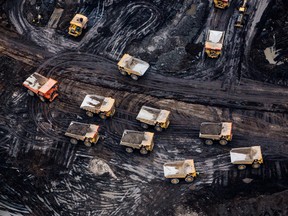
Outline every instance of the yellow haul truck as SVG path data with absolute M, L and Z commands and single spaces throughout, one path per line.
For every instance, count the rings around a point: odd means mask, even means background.
M 170 123 L 169 117 L 170 115 L 170 111 L 152 108 L 147 106 L 142 106 L 142 107 L 137 116 L 136 119 L 141 122 L 141 126 L 145 129 L 147 129 L 149 125 L 150 125 L 154 126 L 155 130 L 160 131 L 158 132 L 162 131 L 162 129 L 167 129 Z
M 214 4 L 216 8 L 224 9 L 229 7 L 231 0 L 214 0 Z
M 221 31 L 209 30 L 207 34 L 205 45 L 205 53 L 209 56 L 207 57 L 214 58 L 218 58 L 221 54 L 223 46 L 224 40 L 225 31 Z
M 86 115 L 90 117 L 93 117 L 94 114 L 98 114 L 100 118 L 105 119 L 108 117 L 112 117 L 114 115 L 115 111 L 115 99 L 114 99 L 110 97 L 105 97 L 98 95 L 86 95 L 80 107 L 81 109 L 86 110 Z
M 85 16 L 80 14 L 76 14 L 72 20 L 70 21 L 70 25 L 68 30 L 68 34 L 73 36 L 76 37 L 80 36 L 82 33 L 84 31 L 82 30 L 87 28 L 88 18 Z
M 243 170 L 246 169 L 246 165 L 252 165 L 252 168 L 257 169 L 263 164 L 263 159 L 260 146 L 253 146 L 251 147 L 235 148 L 231 149 L 230 153 L 231 163 L 237 165 L 237 166 L 239 170 Z
M 185 181 L 189 183 L 194 181 L 194 179 L 198 174 L 196 171 L 194 164 L 194 160 L 192 159 L 188 159 L 190 160 L 179 161 L 169 162 L 164 164 L 163 166 L 164 170 L 164 174 L 165 178 L 170 179 L 171 183 L 174 184 L 178 184 L 180 180 L 181 179 L 185 179 Z

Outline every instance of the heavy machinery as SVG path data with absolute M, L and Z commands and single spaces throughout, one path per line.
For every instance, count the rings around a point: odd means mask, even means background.
M 231 161 L 232 164 L 238 165 L 238 169 L 241 170 L 242 170 L 246 169 L 246 165 L 252 165 L 252 168 L 257 169 L 263 164 L 263 160 L 260 146 L 254 146 L 250 147 L 236 148 L 231 149 L 230 153 Z
M 214 0 L 214 4 L 216 8 L 224 9 L 229 7 L 231 0 Z
M 131 153 L 132 153 L 134 149 L 140 149 L 140 153 L 144 155 L 148 153 L 148 151 L 152 151 L 153 150 L 154 144 L 153 137 L 154 139 L 154 133 L 148 132 L 144 132 L 129 130 L 124 130 L 120 143 L 120 145 L 127 147 L 126 148 L 126 152 Z
M 137 80 L 138 80 L 139 76 L 143 76 L 148 69 L 150 65 L 146 62 L 139 59 L 131 56 L 128 54 L 124 54 L 123 56 L 117 64 L 121 74 L 125 76 L 127 75 L 127 74 L 131 76 L 132 79 Z
M 112 117 L 114 115 L 115 111 L 115 99 L 114 99 L 110 97 L 105 97 L 97 95 L 86 95 L 80 107 L 82 109 L 86 110 L 86 112 L 87 116 L 92 117 L 93 117 L 94 114 L 98 114 L 100 118 L 105 119 L 108 117 Z
M 206 141 L 204 141 L 206 145 L 212 145 L 214 140 L 218 140 L 221 145 L 225 145 L 230 141 L 232 140 L 232 123 L 230 122 L 222 122 L 218 123 L 206 122 L 202 122 L 200 126 L 200 130 L 199 137 L 204 139 Z
M 27 89 L 28 87 L 28 94 L 31 96 L 37 95 L 40 99 L 40 100 L 44 102 L 47 100 L 51 102 L 58 96 L 58 88 L 57 81 L 53 80 L 55 79 L 47 78 L 35 72 L 31 75 L 23 82 L 23 87 L 24 85 Z
M 68 30 L 68 34 L 73 36 L 76 37 L 80 36 L 82 34 L 83 30 L 87 28 L 88 18 L 85 16 L 81 14 L 76 14 L 70 22 L 70 25 Z
M 171 183 L 174 184 L 178 184 L 180 180 L 181 179 L 185 179 L 185 181 L 189 183 L 194 181 L 194 179 L 198 174 L 196 171 L 194 164 L 194 160 L 192 159 L 188 159 L 190 160 L 179 161 L 169 162 L 164 164 L 163 166 L 164 170 L 164 174 L 165 178 L 170 179 Z
M 239 14 L 236 21 L 235 26 L 241 28 L 243 27 L 243 23 L 245 22 L 245 14 L 247 10 L 248 2 L 247 4 L 248 0 L 243 0 L 243 2 L 241 6 L 239 8 Z
M 225 32 L 223 31 L 208 30 L 207 36 L 205 44 L 205 53 L 209 56 L 207 57 L 214 58 L 218 58 L 221 54 L 222 49 L 223 45 Z
M 162 129 L 166 129 L 169 126 L 170 122 L 169 118 L 170 114 L 170 111 L 159 109 L 152 108 L 147 106 L 142 106 L 136 118 L 137 120 L 141 122 L 141 126 L 145 129 L 147 129 L 149 125 L 153 125 L 156 130 L 160 132 Z
M 96 144 L 99 139 L 99 135 L 98 132 L 99 126 L 94 124 L 88 124 L 72 121 L 66 131 L 65 135 L 71 138 L 70 141 L 73 144 L 77 144 L 78 142 L 78 140 L 84 141 L 84 143 L 87 147 L 91 147 L 92 144 Z

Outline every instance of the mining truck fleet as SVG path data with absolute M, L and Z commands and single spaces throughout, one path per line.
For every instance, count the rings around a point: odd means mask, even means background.
M 164 128 L 168 134 L 170 123 L 171 111 L 159 108 L 154 108 L 158 105 L 151 107 L 144 104 L 141 107 L 135 119 L 145 131 L 127 129 L 124 130 L 119 145 L 124 147 L 126 152 L 130 154 L 135 150 L 139 151 L 141 155 L 146 155 L 154 150 L 154 133 L 147 131 L 152 126 L 157 132 L 161 132 Z M 52 78 L 48 78 L 36 72 L 26 79 L 23 84 L 30 96 L 37 95 L 43 103 L 47 101 L 52 102 L 59 95 L 58 90 L 58 82 Z M 232 130 L 233 126 L 232 122 L 225 121 L 219 122 L 205 122 L 201 123 L 199 131 L 199 137 L 207 146 L 211 146 L 216 140 L 220 145 L 225 146 L 232 141 Z M 79 108 L 83 110 L 90 119 L 95 115 L 99 116 L 103 120 L 114 116 L 116 109 L 116 101 L 112 97 L 108 97 L 96 94 L 86 94 Z M 178 184 L 182 178 L 190 184 L 199 174 L 196 170 L 193 159 L 189 158 L 187 159 L 167 162 L 163 164 L 164 178 L 169 179 L 172 184 Z M 85 146 L 90 147 L 98 142 L 101 135 L 99 133 L 99 125 L 73 121 L 71 121 L 65 133 L 73 145 L 76 145 L 79 141 L 83 142 Z M 260 168 L 263 163 L 263 159 L 260 145 L 250 147 L 232 148 L 230 151 L 231 164 L 236 165 L 239 170 L 244 170 L 248 164 L 254 169 Z M 129 75 L 134 80 L 138 80 L 138 78 L 144 75 L 149 68 L 150 64 L 128 54 L 124 54 L 117 64 L 119 70 L 122 75 Z M 208 30 L 205 45 L 205 52 L 209 58 L 218 58 L 221 54 L 224 42 L 225 32 L 216 30 Z M 68 34 L 77 37 L 81 35 L 83 30 L 87 28 L 88 18 L 80 14 L 76 14 L 70 23 Z M 243 26 L 243 17 L 247 9 L 247 0 L 244 0 L 239 9 L 239 23 L 237 19 L 236 25 L 238 28 Z M 216 8 L 224 9 L 230 6 L 230 0 L 214 0 L 214 4 Z

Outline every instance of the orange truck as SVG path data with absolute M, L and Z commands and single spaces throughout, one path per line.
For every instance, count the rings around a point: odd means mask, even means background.
M 28 94 L 31 96 L 37 95 L 40 99 L 42 102 L 48 101 L 52 102 L 58 95 L 58 86 L 57 81 L 53 80 L 55 79 L 47 78 L 35 72 L 26 79 L 23 84 L 28 90 Z

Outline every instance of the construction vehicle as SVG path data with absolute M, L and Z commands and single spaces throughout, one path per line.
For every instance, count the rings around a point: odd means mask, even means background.
M 243 2 L 241 6 L 239 8 L 239 14 L 236 21 L 235 26 L 241 28 L 243 27 L 243 23 L 245 22 L 245 14 L 247 9 L 248 3 L 247 4 L 248 0 L 243 0 Z
M 194 160 L 192 159 L 188 159 L 190 160 L 179 161 L 169 162 L 164 164 L 163 166 L 164 170 L 164 174 L 165 178 L 170 179 L 171 183 L 174 184 L 178 184 L 180 180 L 181 179 L 185 179 L 186 182 L 190 183 L 194 181 L 194 179 L 198 174 L 196 171 L 194 164 Z
M 214 4 L 216 8 L 224 9 L 229 7 L 231 0 L 214 0 Z
M 115 111 L 115 99 L 114 99 L 110 97 L 105 97 L 97 95 L 86 95 L 80 107 L 81 109 L 86 110 L 86 115 L 90 117 L 93 117 L 94 114 L 98 114 L 100 118 L 105 119 L 108 117 L 112 117 L 114 115 Z
M 131 76 L 132 79 L 137 80 L 139 76 L 143 76 L 148 69 L 150 65 L 146 62 L 139 59 L 131 56 L 128 54 L 124 54 L 123 56 L 117 64 L 121 74 L 125 76 L 127 75 L 127 74 Z
M 135 150 L 133 149 L 140 149 L 140 153 L 144 155 L 148 153 L 148 151 L 152 151 L 153 150 L 154 144 L 153 137 L 154 139 L 154 133 L 148 132 L 144 132 L 129 130 L 124 130 L 120 143 L 120 145 L 125 146 L 126 148 L 126 152 L 131 153 Z
M 72 121 L 69 126 L 65 134 L 67 136 L 71 138 L 70 141 L 71 143 L 76 145 L 77 144 L 79 140 L 84 142 L 84 143 L 87 147 L 91 147 L 92 144 L 96 144 L 99 139 L 99 135 L 98 132 L 99 126 L 94 124 L 88 124 Z
M 166 129 L 169 126 L 170 122 L 169 118 L 170 114 L 170 111 L 159 109 L 152 108 L 147 106 L 142 106 L 142 107 L 137 116 L 136 119 L 141 122 L 141 126 L 145 129 L 146 129 L 150 126 L 148 125 L 153 125 L 156 131 L 162 131 L 162 129 Z
M 257 169 L 263 164 L 263 160 L 260 146 L 254 146 L 250 147 L 236 148 L 231 149 L 230 153 L 231 161 L 232 164 L 238 165 L 238 169 L 241 170 L 242 170 L 246 169 L 246 165 L 252 165 L 252 168 Z
M 221 145 L 225 145 L 230 141 L 232 140 L 232 123 L 230 122 L 222 122 L 218 123 L 206 122 L 202 122 L 200 126 L 200 130 L 199 137 L 204 139 L 206 141 L 204 141 L 206 145 L 212 145 L 214 140 L 218 140 Z
M 72 36 L 77 37 L 81 35 L 83 31 L 83 30 L 87 28 L 88 18 L 85 16 L 81 14 L 76 14 L 70 22 L 70 25 L 68 30 L 68 34 Z
M 28 87 L 28 94 L 31 96 L 37 95 L 40 99 L 40 100 L 44 102 L 47 100 L 51 102 L 58 96 L 58 88 L 57 81 L 53 80 L 55 79 L 47 78 L 35 72 L 31 75 L 23 82 L 23 87 L 24 85 L 27 89 Z
M 205 44 L 205 53 L 209 56 L 207 57 L 214 58 L 218 58 L 221 54 L 221 53 L 223 46 L 225 32 L 223 31 L 221 31 L 209 30 L 207 36 Z

